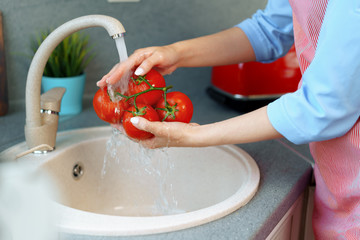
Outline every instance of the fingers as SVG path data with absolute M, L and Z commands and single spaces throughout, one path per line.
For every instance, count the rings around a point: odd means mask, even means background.
M 135 142 L 140 143 L 140 140 L 132 138 L 127 135 L 125 130 L 122 124 L 111 124 L 112 127 L 117 129 L 118 131 L 119 129 L 119 132 L 127 137 L 131 140 Z
M 108 74 L 104 75 L 102 79 L 96 83 L 100 87 L 102 87 L 108 84 L 112 84 L 111 85 L 115 84 L 121 80 L 123 76 L 130 76 L 132 75 L 127 73 L 131 72 L 131 74 L 134 70 L 136 75 L 143 75 L 147 73 L 152 67 L 152 65 L 148 66 L 149 62 L 142 64 L 145 60 L 145 59 L 152 55 L 151 48 L 150 49 L 141 49 L 136 51 L 126 60 L 122 62 L 117 64 L 112 68 Z M 135 67 L 138 66 L 139 67 L 135 70 Z M 141 68 L 139 65 L 143 66 Z
M 140 144 L 148 148 L 173 147 L 185 147 L 194 146 L 198 143 L 195 142 L 197 133 L 196 129 L 201 125 L 194 123 L 189 124 L 180 122 L 152 122 L 145 119 L 141 117 L 134 117 L 130 119 L 134 126 L 141 130 L 153 133 L 155 137 L 146 140 L 140 141 Z
M 169 133 L 169 126 L 165 126 L 168 124 L 165 122 L 160 122 L 156 121 L 152 122 L 144 118 L 140 117 L 134 117 L 130 119 L 131 123 L 137 128 L 144 131 L 149 132 L 153 134 L 158 137 L 168 137 Z
M 140 140 L 129 138 L 132 140 L 139 143 L 145 147 L 151 149 L 165 147 L 183 147 L 194 146 L 194 128 L 195 128 L 201 125 L 194 123 L 189 124 L 178 122 L 161 122 L 155 121 L 153 122 L 141 117 L 134 117 L 129 120 L 137 128 L 144 131 L 151 132 L 155 137 L 148 139 L 144 140 Z M 112 126 L 116 128 L 126 135 L 123 126 L 120 124 L 112 124 Z
M 118 82 L 122 79 L 123 76 L 128 76 L 131 74 L 126 74 L 133 71 L 133 64 L 132 59 L 129 59 L 125 61 L 117 64 L 108 74 L 103 77 L 104 78 L 106 79 L 106 83 L 112 85 Z
M 99 86 L 104 86 L 107 84 L 114 84 L 120 80 L 124 74 L 130 71 L 135 73 L 135 75 L 142 76 L 149 72 L 152 68 L 156 68 L 160 73 L 164 75 L 173 72 L 176 68 L 175 64 L 170 63 L 173 61 L 176 61 L 175 53 L 171 49 L 167 47 L 149 47 L 147 48 L 139 49 L 134 52 L 128 59 L 114 66 L 111 71 L 102 78 L 97 84 Z
M 136 69 L 135 71 L 135 75 L 139 76 L 143 76 L 144 75 L 148 72 L 155 66 L 158 64 L 159 64 L 159 59 L 156 58 L 156 55 L 152 54 L 147 56 L 145 55 L 144 55 L 141 57 L 145 59 L 140 59 L 143 61 L 139 61 L 139 65 Z
M 112 127 L 118 129 L 120 132 L 121 133 L 128 137 L 129 139 L 135 142 L 139 143 L 145 147 L 151 149 L 159 148 L 160 147 L 164 146 L 164 144 L 159 144 L 158 141 L 154 141 L 154 138 L 153 138 L 146 140 L 142 140 L 140 141 L 136 139 L 131 138 L 126 135 L 126 132 L 122 124 L 111 124 Z M 135 123 L 132 124 L 135 126 L 136 124 L 136 120 L 131 121 Z M 135 117 L 131 119 L 136 119 L 139 117 Z M 144 119 L 145 121 L 147 120 L 145 119 Z M 140 127 L 139 128 L 140 130 Z
M 123 134 L 125 134 L 125 130 L 122 124 L 111 124 L 112 127 L 117 129 Z
M 100 80 L 96 83 L 98 87 L 103 87 L 107 85 L 107 80 L 109 77 L 109 76 L 113 74 L 119 66 L 119 63 L 117 63 L 117 65 L 116 63 L 112 69 L 111 69 L 109 73 L 103 76 L 101 80 Z
M 142 140 L 139 143 L 143 146 L 147 148 L 152 149 L 164 147 L 169 147 L 174 146 L 173 144 L 174 140 L 173 137 L 170 132 L 170 128 L 166 126 L 167 124 L 168 123 L 160 122 L 152 122 L 147 120 L 147 119 L 140 117 L 134 117 L 130 119 L 130 120 L 134 126 L 141 130 L 148 131 L 146 132 L 150 132 L 155 135 L 154 136 L 153 138 Z
M 160 47 L 155 47 L 145 48 L 150 52 L 145 52 L 145 58 L 140 62 L 135 72 L 136 75 L 143 75 L 145 74 L 153 68 L 155 68 L 160 74 L 165 75 L 169 74 L 176 70 L 177 66 L 176 65 L 179 60 L 179 56 L 178 54 L 172 47 L 168 46 L 164 46 Z

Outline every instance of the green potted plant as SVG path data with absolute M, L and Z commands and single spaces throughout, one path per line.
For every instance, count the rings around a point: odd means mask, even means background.
M 89 36 L 82 33 L 76 32 L 64 39 L 54 50 L 49 58 L 44 70 L 42 81 L 42 90 L 45 92 L 55 87 L 63 87 L 67 89 L 62 100 L 60 115 L 71 115 L 80 113 L 82 110 L 82 100 L 84 89 L 86 75 L 84 70 L 93 58 L 95 55 L 90 53 L 91 49 L 89 46 Z M 34 54 L 41 44 L 50 33 L 49 31 L 40 33 L 32 42 L 31 47 Z

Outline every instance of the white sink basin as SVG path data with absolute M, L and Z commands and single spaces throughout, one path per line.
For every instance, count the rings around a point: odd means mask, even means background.
M 224 146 L 204 148 L 173 148 L 155 151 L 140 149 L 139 145 L 130 141 L 122 135 L 112 135 L 111 127 L 98 127 L 62 132 L 58 133 L 56 150 L 46 154 L 30 154 L 20 158 L 21 161 L 36 165 L 39 170 L 45 171 L 53 178 L 61 198 L 54 203 L 57 214 L 57 225 L 61 231 L 76 234 L 114 236 L 141 235 L 173 231 L 196 226 L 218 219 L 234 211 L 248 203 L 257 191 L 260 177 L 259 170 L 254 160 L 240 148 L 233 146 Z M 0 153 L 0 161 L 14 159 L 15 155 L 26 150 L 26 143 L 20 143 Z M 107 145 L 113 152 L 106 152 Z M 114 142 L 115 138 L 122 141 Z

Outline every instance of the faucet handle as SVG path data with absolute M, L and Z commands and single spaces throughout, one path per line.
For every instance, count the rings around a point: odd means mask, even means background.
M 57 87 L 49 90 L 41 95 L 41 109 L 54 111 L 55 112 L 60 112 L 61 102 L 63 96 L 66 90 L 66 89 L 61 87 Z

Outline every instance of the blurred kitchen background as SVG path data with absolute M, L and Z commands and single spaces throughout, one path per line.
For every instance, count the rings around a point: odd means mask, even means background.
M 142 0 L 135 2 L 121 2 L 113 3 L 105 0 L 0 0 L 0 10 L 3 14 L 3 21 L 7 77 L 9 98 L 10 102 L 9 111 L 14 111 L 14 107 L 24 103 L 26 78 L 31 59 L 25 56 L 31 54 L 30 41 L 40 32 L 47 29 L 53 29 L 69 20 L 80 16 L 92 14 L 102 14 L 114 17 L 121 21 L 127 32 L 125 38 L 128 54 L 139 48 L 157 45 L 163 45 L 216 32 L 230 27 L 251 16 L 257 9 L 265 7 L 267 0 Z M 97 89 L 96 82 L 105 74 L 119 61 L 115 43 L 103 28 L 93 28 L 82 30 L 90 35 L 90 45 L 94 45 L 93 51 L 97 55 L 86 70 L 87 77 L 84 98 L 92 98 Z M 171 75 L 166 76 L 167 84 L 174 85 L 175 89 L 186 92 L 194 102 L 201 100 L 196 91 L 203 91 L 210 84 L 211 68 L 203 68 L 199 69 L 179 69 Z M 193 85 L 198 88 L 188 88 Z

